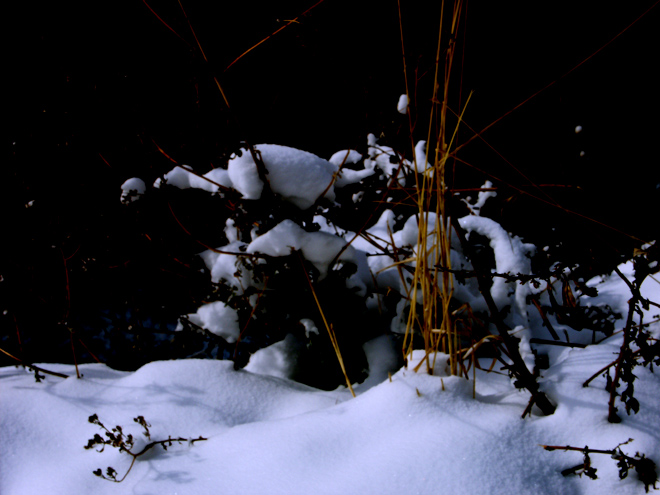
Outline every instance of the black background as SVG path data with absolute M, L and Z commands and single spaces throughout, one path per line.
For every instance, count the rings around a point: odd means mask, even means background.
M 130 177 L 141 176 L 148 184 L 175 166 L 157 147 L 179 163 L 192 164 L 200 173 L 221 165 L 242 140 L 290 145 L 325 157 L 342 148 L 365 149 L 367 133 L 382 134 L 381 143 L 409 150 L 408 120 L 396 112 L 397 97 L 405 91 L 396 1 L 326 0 L 226 69 L 241 54 L 313 5 L 313 1 L 261 2 L 182 2 L 208 60 L 203 58 L 177 1 L 148 1 L 170 30 L 141 2 L 36 2 L 8 8 L 4 29 L 9 34 L 4 91 L 9 132 L 2 172 L 3 245 L 0 319 L 3 346 L 31 360 L 58 360 L 68 334 L 58 322 L 109 307 L 137 308 L 170 321 L 180 313 L 194 310 L 201 275 L 192 255 L 202 249 L 178 225 L 164 205 L 130 210 L 119 204 L 120 184 Z M 546 85 L 557 82 L 484 133 L 483 138 L 534 183 L 567 186 L 543 188 L 565 207 L 646 241 L 656 239 L 660 173 L 657 150 L 658 117 L 658 31 L 660 8 L 654 8 L 616 40 L 573 72 L 566 73 L 607 43 L 654 4 L 650 2 L 474 2 L 467 6 L 457 54 L 463 61 L 452 73 L 453 106 L 462 106 L 473 90 L 464 118 L 473 129 L 482 129 Z M 456 187 L 478 187 L 489 176 L 500 189 L 496 210 L 490 213 L 508 229 L 540 245 L 562 242 L 576 258 L 614 260 L 612 256 L 629 255 L 636 240 L 518 193 L 517 187 L 535 193 L 529 182 L 480 141 L 474 141 L 458 155 L 481 171 L 457 163 L 455 177 Z M 402 18 L 416 140 L 426 138 L 440 7 L 423 2 L 402 1 Z M 184 195 L 176 205 L 179 220 L 206 242 L 214 241 L 213 203 L 192 204 Z M 212 78 L 216 75 L 232 107 L 228 110 Z M 458 144 L 472 135 L 463 129 Z M 17 332 L 22 335 L 23 349 L 18 349 Z

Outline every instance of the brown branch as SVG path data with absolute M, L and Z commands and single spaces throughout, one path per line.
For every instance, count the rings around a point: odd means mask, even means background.
M 324 0 L 319 0 L 319 1 L 306 10 L 301 14 L 292 20 L 288 20 L 287 24 L 281 27 L 268 36 L 257 43 L 245 51 L 234 60 L 225 68 L 225 72 L 230 68 L 242 58 L 254 49 L 265 42 L 269 39 L 277 34 L 294 23 L 298 23 L 298 19 L 305 16 L 309 12 L 316 7 L 321 4 Z
M 534 376 L 528 369 L 520 354 L 516 339 L 509 333 L 509 329 L 503 320 L 490 292 L 489 282 L 490 278 L 479 267 L 475 266 L 479 288 L 489 310 L 492 321 L 502 340 L 508 356 L 512 362 L 508 368 L 521 386 L 530 392 L 533 401 L 541 410 L 544 415 L 552 415 L 556 408 L 543 392 L 539 390 L 539 385 Z M 465 232 L 456 219 L 452 218 L 452 223 L 466 254 L 472 261 L 474 266 L 477 262 L 478 257 L 470 256 L 471 248 L 466 239 Z M 532 407 L 527 407 L 525 413 L 529 412 Z
M 574 451 L 591 454 L 592 453 L 610 455 L 619 455 L 616 449 L 607 450 L 597 449 L 591 449 L 586 446 L 582 448 L 583 447 L 576 447 L 567 445 L 563 446 L 540 445 L 545 450 L 550 451 L 559 450 L 570 451 Z M 633 439 L 629 439 L 628 442 L 624 442 L 624 444 L 629 442 Z M 622 443 L 618 446 L 623 445 Z
M 551 323 L 548 318 L 546 313 L 541 306 L 537 299 L 533 297 L 531 300 L 534 306 L 535 306 L 541 317 L 544 325 L 548 330 L 551 335 L 555 341 L 559 341 L 559 337 Z
M 180 39 L 187 45 L 190 47 L 190 43 L 189 43 L 161 18 L 154 10 L 146 1 L 147 0 L 142 0 L 145 5 L 162 24 L 166 27 Z
M 148 444 L 138 453 L 134 453 L 124 447 L 121 449 L 132 457 L 131 464 L 124 475 L 120 480 L 113 477 L 107 477 L 102 475 L 100 469 L 94 473 L 96 474 L 104 479 L 117 483 L 123 482 L 131 471 L 138 457 L 144 454 L 157 445 L 161 445 L 166 450 L 167 446 L 171 446 L 173 442 L 181 443 L 186 442 L 193 444 L 198 441 L 204 441 L 209 439 L 200 436 L 199 438 L 193 439 L 184 438 L 180 437 L 175 439 L 171 438 L 165 439 L 167 440 L 154 441 Z
M 633 320 L 637 307 L 637 303 L 643 301 L 639 288 L 647 274 L 643 274 L 641 278 L 636 277 L 634 283 L 630 282 L 616 266 L 614 270 L 623 280 L 632 292 L 632 297 L 628 302 L 629 304 L 626 324 L 623 331 L 624 335 L 616 365 L 613 379 L 610 388 L 610 394 L 608 406 L 608 421 L 611 423 L 620 423 L 621 419 L 616 413 L 615 401 L 624 362 L 623 356 L 625 351 L 630 348 L 630 344 L 632 339 Z
M 29 369 L 32 369 L 39 372 L 56 376 L 63 378 L 69 378 L 69 376 L 65 374 L 57 372 L 50 371 L 34 365 L 26 362 L 20 358 L 13 355 L 1 348 L 0 347 L 0 352 L 17 361 L 23 366 Z
M 575 348 L 585 348 L 589 345 L 583 344 L 567 342 L 550 340 L 543 339 L 537 338 L 531 338 L 530 343 L 559 346 Z
M 220 250 L 212 247 L 200 240 L 195 237 L 183 224 L 178 218 L 173 210 L 172 206 L 168 201 L 168 206 L 171 213 L 173 217 L 177 223 L 186 234 L 192 237 L 194 241 L 209 250 L 215 253 L 222 254 L 227 254 L 237 256 L 241 256 L 255 258 L 264 258 L 268 257 L 265 255 L 254 253 L 232 252 Z

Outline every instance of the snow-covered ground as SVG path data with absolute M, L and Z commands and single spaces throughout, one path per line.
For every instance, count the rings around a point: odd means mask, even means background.
M 73 366 L 44 364 L 43 368 L 69 378 L 44 373 L 38 383 L 34 373 L 21 367 L 0 368 L 0 491 L 1 495 L 146 494 L 450 494 L 512 495 L 637 494 L 645 491 L 634 471 L 620 481 L 617 464 L 609 455 L 591 454 L 591 467 L 596 468 L 598 480 L 560 474 L 584 461 L 582 451 L 544 450 L 543 445 L 611 450 L 619 447 L 629 457 L 640 453 L 660 464 L 660 376 L 637 365 L 634 396 L 640 403 L 639 413 L 628 415 L 617 401 L 621 424 L 608 423 L 608 395 L 602 375 L 583 388 L 583 383 L 619 356 L 622 331 L 593 345 L 591 331 L 575 331 L 549 313 L 553 327 L 577 346 L 547 345 L 549 327 L 528 302 L 530 295 L 552 309 L 547 283 L 562 289 L 561 275 L 535 283 L 506 280 L 500 274 L 531 276 L 530 256 L 536 249 L 478 212 L 494 193 L 487 182 L 476 200 L 464 199 L 471 214 L 458 221 L 462 229 L 488 239 L 497 271 L 490 290 L 493 302 L 506 311 L 506 323 L 520 340 L 519 351 L 530 370 L 535 366 L 531 347 L 548 356 L 549 368 L 540 370 L 540 388 L 557 407 L 553 415 L 543 416 L 535 409 L 523 420 L 530 399 L 528 391 L 517 389 L 506 372 L 484 357 L 471 379 L 447 375 L 447 355 L 437 354 L 432 372 L 413 370 L 425 351 L 413 351 L 408 366 L 399 370 L 394 335 L 406 332 L 405 311 L 411 300 L 412 281 L 397 270 L 404 262 L 413 267 L 414 259 L 382 256 L 403 247 L 410 253 L 418 253 L 418 216 L 400 217 L 388 208 L 362 238 L 333 224 L 315 209 L 318 231 L 309 230 L 287 218 L 263 230 L 258 222 L 248 222 L 249 232 L 240 233 L 234 219 L 225 219 L 227 245 L 201 253 L 213 282 L 227 285 L 236 298 L 256 288 L 246 302 L 256 311 L 262 282 L 241 259 L 244 252 L 265 264 L 296 251 L 315 269 L 319 284 L 345 262 L 356 267 L 342 283 L 361 298 L 376 300 L 384 290 L 400 293 L 389 327 L 363 345 L 370 373 L 366 381 L 354 384 L 355 398 L 345 386 L 326 392 L 289 380 L 297 352 L 293 334 L 253 354 L 244 370 L 235 370 L 232 362 L 191 359 L 150 363 L 133 372 L 119 372 L 101 364 L 82 364 L 80 380 Z M 227 169 L 216 169 L 202 176 L 178 165 L 154 185 L 197 188 L 216 194 L 231 188 L 248 200 L 259 200 L 265 188 L 262 178 L 267 172 L 271 193 L 302 211 L 336 198 L 337 191 L 374 175 L 404 185 L 411 170 L 430 175 L 423 140 L 416 146 L 413 161 L 404 160 L 370 134 L 367 156 L 345 149 L 328 159 L 283 146 L 261 144 L 230 159 Z M 622 315 L 614 330 L 622 330 L 631 292 L 621 277 L 615 273 L 590 280 L 586 285 L 598 289 L 598 296 L 572 288 L 582 307 L 607 307 Z M 187 320 L 231 343 L 240 339 L 239 311 L 222 299 L 205 304 Z M 477 311 L 488 310 L 473 278 L 454 280 L 453 298 Z M 122 185 L 121 201 L 127 205 L 149 194 L 143 181 L 134 177 Z M 103 441 L 111 429 L 135 439 L 128 452 L 88 440 Z M 452 268 L 473 270 L 458 241 L 451 245 Z M 645 298 L 660 302 L 660 282 L 649 276 L 640 290 Z M 643 318 L 654 338 L 660 335 L 656 306 L 650 306 Z M 321 323 L 303 315 L 293 323 L 303 325 L 306 334 L 317 333 Z M 134 457 L 152 442 L 178 438 L 166 450 L 160 443 Z M 632 261 L 619 267 L 627 279 L 634 280 Z M 93 471 L 111 478 L 110 466 L 119 483 L 103 479 Z M 426 224 L 431 231 L 436 218 L 429 212 Z M 359 204 L 360 194 L 352 194 L 351 201 Z M 399 111 L 405 111 L 406 101 L 400 100 Z
M 444 374 L 444 359 L 439 356 L 434 376 L 404 368 L 389 377 L 376 364 L 386 359 L 390 348 L 385 336 L 370 345 L 368 354 L 374 369 L 370 380 L 355 387 L 356 399 L 345 388 L 330 392 L 316 390 L 285 379 L 234 369 L 231 362 L 204 360 L 155 361 L 134 372 L 120 372 L 98 364 L 82 365 L 82 379 L 76 379 L 72 365 L 42 365 L 47 369 L 70 375 L 67 379 L 48 375 L 38 384 L 31 372 L 11 366 L 0 370 L 0 493 L 8 495 L 51 494 L 55 495 L 132 493 L 137 494 L 438 494 L 640 494 L 645 490 L 632 471 L 626 480 L 619 480 L 616 463 L 606 455 L 591 455 L 599 479 L 560 475 L 562 470 L 583 462 L 581 452 L 545 451 L 540 445 L 569 445 L 609 450 L 631 438 L 635 440 L 621 447 L 626 454 L 644 453 L 657 463 L 660 450 L 660 377 L 639 366 L 636 370 L 635 395 L 641 405 L 639 414 L 623 415 L 622 424 L 608 424 L 608 396 L 601 376 L 584 389 L 581 383 L 615 357 L 621 343 L 620 334 L 591 347 L 562 349 L 542 375 L 541 386 L 558 406 L 554 415 L 521 418 L 529 394 L 515 389 L 507 375 L 477 371 L 475 399 L 472 381 Z M 158 445 L 139 458 L 124 481 L 116 484 L 93 475 L 95 469 L 113 467 L 121 478 L 130 466 L 132 457 L 108 446 L 100 453 L 83 447 L 101 429 L 87 420 L 94 414 L 109 428 L 119 425 L 136 437 L 135 453 L 148 443 L 134 417 L 143 416 L 150 426 L 151 440 L 205 437 L 205 441 L 172 445 L 166 451 Z M 615 275 L 599 283 L 602 299 L 624 310 L 628 294 Z M 644 296 L 660 300 L 660 286 L 651 278 L 643 287 Z M 630 264 L 623 267 L 630 274 Z

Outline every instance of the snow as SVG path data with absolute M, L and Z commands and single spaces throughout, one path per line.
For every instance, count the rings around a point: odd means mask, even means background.
M 426 141 L 419 141 L 415 147 L 415 164 L 403 158 L 391 147 L 378 144 L 375 135 L 369 133 L 368 138 L 368 157 L 365 161 L 365 168 L 372 170 L 376 168 L 390 177 L 396 177 L 400 184 L 404 185 L 404 168 L 414 170 L 420 173 L 427 171 L 429 165 L 427 161 L 426 150 Z
M 146 192 L 146 186 L 143 180 L 139 178 L 130 178 L 124 182 L 121 186 L 122 193 L 120 198 L 122 203 L 129 203 L 135 201 Z M 27 205 L 31 207 L 34 201 L 30 201 Z
M 166 184 L 183 189 L 191 188 L 190 181 L 192 175 L 189 171 L 189 167 L 185 165 L 183 167 L 179 166 L 175 167 L 161 178 L 157 179 L 154 184 L 154 187 L 159 188 L 164 184 Z
M 334 199 L 333 177 L 338 167 L 311 153 L 285 146 L 268 144 L 261 144 L 253 147 L 260 154 L 268 174 L 267 179 L 273 191 L 303 210 L 310 208 L 322 195 L 330 200 Z M 229 161 L 228 168 L 229 176 L 236 190 L 240 192 L 245 199 L 260 199 L 264 186 L 259 176 L 257 166 L 250 152 L 243 150 L 240 156 L 236 156 Z
M 599 375 L 585 388 L 583 383 L 618 356 L 623 338 L 621 331 L 597 344 L 575 348 L 538 344 L 535 349 L 549 356 L 549 368 L 540 370 L 539 386 L 557 407 L 553 415 L 543 416 L 534 407 L 529 417 L 521 418 L 530 400 L 528 391 L 517 389 L 505 370 L 480 357 L 480 369 L 470 368 L 469 378 L 448 375 L 447 354 L 431 355 L 433 374 L 415 366 L 427 358 L 424 350 L 414 350 L 406 367 L 399 368 L 400 343 L 392 333 L 378 336 L 363 345 L 369 369 L 367 380 L 354 384 L 355 399 L 345 386 L 327 392 L 294 382 L 296 359 L 306 343 L 292 334 L 254 353 L 244 370 L 235 370 L 233 362 L 195 359 L 152 362 L 133 372 L 116 371 L 102 364 L 82 364 L 80 380 L 72 365 L 40 364 L 46 370 L 67 374 L 68 379 L 47 374 L 37 383 L 34 373 L 19 367 L 0 368 L 0 493 L 9 495 L 134 494 L 399 494 L 503 494 L 565 495 L 640 494 L 644 489 L 634 472 L 620 481 L 616 464 L 609 456 L 592 454 L 592 465 L 598 469 L 598 480 L 561 475 L 562 470 L 582 463 L 582 452 L 546 451 L 540 445 L 568 445 L 608 450 L 634 438 L 621 449 L 630 456 L 639 451 L 660 464 L 660 377 L 641 366 L 635 367 L 635 398 L 641 403 L 639 413 L 628 416 L 620 406 L 622 423 L 609 424 L 606 379 Z M 374 307 L 382 302 L 373 287 L 402 294 L 392 321 L 393 333 L 405 333 L 404 315 L 413 283 L 401 266 L 413 267 L 420 237 L 418 215 L 405 218 L 386 208 L 376 223 L 362 233 L 386 249 L 409 253 L 387 255 L 356 233 L 339 229 L 321 215 L 313 217 L 321 229 L 313 233 L 287 218 L 265 232 L 255 229 L 250 243 L 241 241 L 234 220 L 225 220 L 226 245 L 200 253 L 212 282 L 229 286 L 237 296 L 261 284 L 250 272 L 250 266 L 296 252 L 317 269 L 319 282 L 345 262 L 358 268 L 345 282 Z M 369 135 L 367 158 L 352 150 L 342 150 L 326 160 L 305 151 L 277 145 L 257 144 L 272 191 L 302 210 L 310 209 L 323 196 L 332 202 L 335 188 L 378 172 L 401 181 L 403 167 L 430 174 L 423 140 L 416 145 L 415 165 Z M 520 342 L 520 352 L 531 371 L 533 364 L 531 339 L 548 337 L 538 312 L 528 311 L 528 296 L 549 297 L 543 288 L 494 276 L 490 294 Z M 260 199 L 264 188 L 251 153 L 244 151 L 202 177 L 178 165 L 155 184 L 219 192 L 221 187 L 232 187 L 248 200 Z M 498 274 L 531 275 L 531 256 L 536 248 L 479 213 L 492 191 L 481 191 L 475 203 L 467 200 L 473 214 L 458 220 L 464 230 L 487 238 Z M 204 304 L 187 320 L 233 343 L 240 337 L 239 314 L 223 300 Z M 594 278 L 585 285 L 598 288 L 598 295 L 589 297 L 575 291 L 582 305 L 612 308 L 625 317 L 616 324 L 620 331 L 628 310 L 629 288 L 622 278 L 615 273 Z M 101 429 L 87 420 L 94 414 L 109 428 L 121 427 L 136 438 L 135 453 L 152 441 L 182 438 L 165 449 L 158 445 L 137 458 L 108 445 L 100 452 L 83 447 Z M 472 278 L 461 283 L 454 279 L 454 299 L 478 312 L 485 307 Z M 570 343 L 590 343 L 591 333 L 572 330 L 550 315 L 557 329 L 570 333 Z M 454 238 L 451 255 L 453 268 L 473 270 Z M 660 301 L 660 284 L 650 276 L 639 291 L 652 301 Z M 125 479 L 119 485 L 95 476 L 92 471 L 112 466 Z M 127 199 L 145 193 L 141 179 L 130 179 L 121 188 Z M 311 318 L 299 320 L 306 334 L 326 335 Z M 434 235 L 436 215 L 426 213 L 427 235 Z M 654 305 L 644 312 L 644 322 L 651 322 L 660 311 Z M 149 423 L 150 440 L 133 418 L 141 416 Z M 618 267 L 625 277 L 634 278 L 632 261 Z M 649 332 L 660 335 L 660 323 L 653 322 Z
M 407 112 L 409 102 L 409 98 L 406 94 L 402 94 L 398 100 L 397 109 L 398 112 L 405 115 Z
M 334 391 L 321 391 L 290 381 L 298 345 L 291 336 L 254 354 L 245 370 L 234 371 L 232 362 L 191 359 L 150 363 L 134 372 L 119 372 L 100 364 L 81 364 L 82 379 L 76 379 L 72 365 L 43 365 L 45 369 L 70 375 L 66 380 L 49 374 L 37 384 L 32 373 L 17 367 L 0 368 L 0 435 L 2 439 L 0 493 L 14 495 L 95 493 L 260 494 L 411 493 L 494 494 L 640 494 L 644 489 L 634 473 L 619 481 L 616 465 L 608 456 L 591 455 L 598 472 L 598 480 L 561 476 L 561 470 L 581 463 L 581 452 L 546 451 L 539 445 L 565 445 L 609 449 L 631 438 L 635 441 L 621 447 L 629 456 L 641 451 L 656 461 L 660 446 L 660 378 L 644 367 L 636 367 L 635 395 L 641 405 L 638 415 L 624 416 L 621 424 L 608 424 L 608 397 L 603 376 L 597 378 L 585 389 L 581 383 L 612 360 L 621 345 L 621 334 L 586 348 L 557 348 L 549 369 L 542 371 L 541 387 L 558 406 L 554 415 L 520 418 L 529 400 L 528 393 L 515 389 L 506 373 L 487 372 L 491 362 L 484 358 L 474 380 L 447 375 L 447 355 L 437 354 L 433 376 L 413 369 L 424 357 L 424 351 L 414 351 L 408 367 L 397 370 L 397 348 L 391 336 L 381 336 L 364 344 L 371 374 L 364 383 L 354 385 L 356 399 L 343 386 Z M 178 438 L 207 440 L 172 444 L 166 451 L 159 445 L 139 458 L 121 485 L 94 477 L 93 470 L 111 466 L 124 476 L 132 458 L 108 446 L 100 453 L 82 448 L 100 429 L 87 421 L 94 413 L 109 428 L 119 425 L 138 439 L 134 452 L 148 443 L 133 419 L 142 415 L 150 426 L 151 440 Z M 318 251 L 315 261 L 323 270 L 345 240 L 326 243 L 332 235 L 324 232 L 310 233 L 287 221 L 251 242 L 247 251 L 286 255 L 293 246 L 305 253 L 306 246 Z M 462 227 L 490 238 L 498 269 L 528 274 L 528 246 L 485 217 L 470 216 L 461 220 Z M 204 305 L 191 319 L 231 341 L 239 334 L 230 310 L 222 302 Z M 589 303 L 626 311 L 629 296 L 623 280 L 615 274 L 595 278 L 587 283 L 600 291 Z M 414 242 L 415 217 L 393 234 L 393 212 L 385 213 L 371 231 L 372 235 L 397 235 L 400 242 Z M 641 288 L 644 297 L 660 300 L 660 284 L 649 278 Z M 233 255 L 207 252 L 205 260 L 215 269 L 219 260 Z M 319 333 L 311 320 L 301 321 L 307 331 Z M 624 275 L 632 277 L 632 263 L 620 265 Z M 226 249 L 238 250 L 236 241 Z M 504 290 L 494 286 L 494 296 Z
M 206 251 L 200 254 L 200 255 L 211 273 L 211 279 L 215 284 L 224 281 L 233 285 L 236 289 L 241 290 L 251 285 L 251 282 L 247 275 L 241 272 L 241 276 L 236 276 L 238 262 L 241 248 L 247 245 L 240 241 L 234 241 L 227 245 L 220 248 L 218 251 L 222 250 L 222 254 L 214 251 Z
M 267 347 L 259 350 L 252 355 L 248 364 L 243 370 L 258 374 L 267 375 L 282 378 L 290 378 L 294 375 L 295 367 L 295 362 L 298 356 L 298 343 L 293 334 L 288 334 L 283 340 Z
M 329 162 L 333 163 L 339 167 L 343 164 L 354 164 L 358 163 L 362 158 L 361 154 L 355 150 L 347 149 L 349 150 L 342 150 L 335 153 L 330 157 Z
M 417 144 L 415 148 L 415 159 L 416 165 L 415 170 L 421 173 L 425 171 L 430 168 L 430 164 L 427 162 L 426 145 L 427 144 L 425 140 L 420 140 Z
M 480 216 L 481 207 L 482 208 L 489 198 L 498 196 L 496 192 L 488 189 L 493 188 L 493 183 L 490 181 L 486 181 L 482 186 L 478 194 L 477 200 L 473 203 L 470 202 L 471 198 L 469 197 L 462 200 L 467 206 L 471 213 L 477 216 Z
M 334 153 L 328 161 L 306 151 L 280 145 L 266 144 L 258 144 L 253 147 L 261 158 L 265 167 L 267 181 L 272 192 L 303 210 L 310 209 L 322 196 L 332 202 L 335 197 L 334 189 L 354 184 L 375 173 L 373 166 L 366 166 L 359 170 L 343 167 L 348 164 L 358 164 L 362 159 L 362 155 L 354 150 L 344 150 Z M 216 193 L 222 188 L 230 188 L 240 193 L 243 198 L 249 200 L 259 200 L 262 196 L 264 185 L 252 155 L 248 150 L 243 149 L 237 154 L 233 155 L 227 164 L 227 168 L 216 168 L 203 175 L 196 175 L 188 165 L 176 166 L 162 177 L 155 181 L 154 187 L 159 188 L 165 184 L 183 189 L 196 188 Z M 388 173 L 392 173 L 392 167 L 384 167 Z
M 533 245 L 524 243 L 516 236 L 512 237 L 496 222 L 488 218 L 476 216 L 468 216 L 459 219 L 460 226 L 468 232 L 475 232 L 488 238 L 495 257 L 495 272 L 500 273 L 505 273 L 531 275 L 531 261 L 529 257 L 535 249 Z M 515 318 L 514 324 L 522 324 L 526 315 L 526 297 L 529 292 L 529 284 L 521 284 L 507 281 L 499 277 L 494 279 L 491 289 L 491 294 L 495 302 L 500 305 L 506 304 L 510 291 L 515 292 L 516 308 L 518 312 Z
M 228 306 L 222 301 L 216 301 L 201 306 L 196 313 L 188 314 L 188 319 L 193 323 L 216 335 L 223 337 L 229 343 L 235 343 L 239 336 L 240 331 L 238 315 L 235 309 Z M 183 326 L 179 323 L 177 330 L 182 330 Z
M 637 450 L 655 458 L 660 448 L 659 430 L 660 380 L 644 368 L 637 368 L 636 394 L 641 404 L 640 412 L 615 425 L 607 422 L 607 394 L 599 377 L 588 389 L 581 385 L 595 370 L 611 361 L 619 343 L 615 337 L 610 342 L 584 349 L 565 349 L 555 364 L 543 373 L 542 385 L 558 405 L 555 415 L 519 418 L 529 397 L 514 388 L 506 375 L 478 371 L 475 382 L 443 373 L 445 356 L 438 355 L 434 376 L 408 369 L 390 370 L 392 346 L 384 336 L 368 344 L 373 379 L 355 387 L 357 398 L 352 399 L 346 389 L 324 392 L 260 372 L 283 373 L 274 363 L 276 352 L 243 370 L 236 372 L 230 362 L 203 360 L 152 362 L 133 372 L 119 372 L 98 364 L 81 365 L 83 379 L 76 379 L 72 365 L 42 365 L 48 369 L 69 374 L 69 379 L 47 376 L 40 384 L 24 369 L 9 367 L 0 369 L 0 435 L 3 439 L 0 492 L 13 495 L 94 493 L 98 495 L 121 493 L 238 494 L 435 493 L 470 494 L 638 494 L 644 492 L 634 473 L 620 482 L 615 463 L 607 456 L 591 455 L 599 480 L 560 476 L 561 470 L 582 462 L 580 452 L 547 452 L 538 445 L 574 445 L 608 449 L 633 437 L 634 442 L 621 448 L 631 456 Z M 205 437 L 204 441 L 155 448 L 137 461 L 121 485 L 93 476 L 94 469 L 112 466 L 123 476 L 130 464 L 129 456 L 107 446 L 102 453 L 82 448 L 100 430 L 86 420 L 94 413 L 108 428 L 120 425 L 145 444 L 134 418 L 141 414 L 150 425 L 151 439 Z
M 496 222 L 488 218 L 477 216 L 469 216 L 459 219 L 460 226 L 468 232 L 475 232 L 488 238 L 495 257 L 495 272 L 500 273 L 531 275 L 531 261 L 529 257 L 534 253 L 535 246 L 524 243 L 516 236 L 512 237 Z M 496 305 L 501 308 L 507 304 L 510 293 L 514 293 L 514 301 L 510 323 L 513 328 L 512 332 L 520 341 L 520 353 L 529 369 L 533 370 L 535 359 L 530 344 L 531 333 L 529 329 L 529 322 L 527 312 L 527 297 L 531 292 L 531 282 L 521 283 L 508 281 L 503 278 L 495 277 L 491 289 L 491 294 Z
M 353 246 L 346 246 L 346 241 L 340 237 L 324 232 L 307 232 L 290 220 L 285 220 L 263 235 L 258 237 L 249 244 L 246 253 L 262 254 L 275 257 L 291 255 L 293 251 L 299 251 L 306 260 L 312 263 L 319 272 L 319 280 L 323 280 L 327 275 L 332 263 L 350 262 L 358 266 L 358 273 L 348 279 L 348 288 L 355 287 L 363 294 L 369 281 L 370 276 L 365 273 L 366 260 L 363 253 L 357 253 Z

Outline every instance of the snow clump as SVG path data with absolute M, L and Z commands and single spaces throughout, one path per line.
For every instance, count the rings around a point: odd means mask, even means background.
M 407 112 L 408 107 L 409 103 L 409 99 L 407 95 L 406 94 L 402 94 L 399 99 L 397 106 L 397 111 L 402 114 L 405 115 Z
M 338 167 L 328 161 L 308 152 L 280 145 L 262 144 L 254 146 L 255 152 L 259 154 L 267 172 L 267 177 L 271 190 L 276 193 L 302 210 L 306 210 L 316 203 L 322 195 L 331 201 L 335 199 L 333 179 Z M 258 172 L 257 166 L 250 152 L 243 150 L 240 156 L 236 155 L 228 162 L 228 173 L 234 187 L 246 199 L 255 200 L 260 199 L 264 186 Z
M 228 306 L 222 301 L 217 301 L 201 306 L 196 313 L 190 314 L 187 317 L 190 322 L 210 332 L 223 338 L 229 343 L 235 343 L 240 334 L 239 321 L 237 311 Z M 179 323 L 176 329 L 178 331 L 183 330 L 183 325 Z
M 122 184 L 121 189 L 122 191 L 120 200 L 123 204 L 127 204 L 137 200 L 144 194 L 146 190 L 146 186 L 143 180 L 139 178 L 132 178 L 127 180 Z

